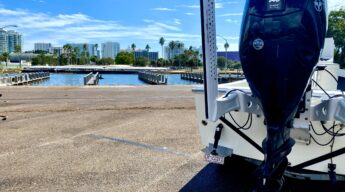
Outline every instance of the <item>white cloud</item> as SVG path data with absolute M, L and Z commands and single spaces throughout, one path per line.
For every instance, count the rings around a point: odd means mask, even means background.
M 131 39 L 134 41 L 142 40 L 153 41 L 158 41 L 159 38 L 163 36 L 168 40 L 195 41 L 199 41 L 201 35 L 195 34 L 187 34 L 180 29 L 181 21 L 178 19 L 173 19 L 169 21 L 143 20 L 142 24 L 135 26 L 124 24 L 118 21 L 99 20 L 81 13 L 69 14 L 61 14 L 55 15 L 46 13 L 0 8 L 0 27 L 14 23 L 18 25 L 17 30 L 23 33 L 24 39 L 24 50 L 32 50 L 34 42 L 50 42 L 57 46 L 60 46 L 66 43 L 99 43 L 110 40 L 116 40 L 120 41 L 124 39 Z
M 343 0 L 328 0 L 327 3 L 328 3 L 328 7 L 329 11 L 338 10 L 342 8 L 345 9 L 345 1 Z
M 170 30 L 175 31 L 180 31 L 182 30 L 178 27 L 164 23 L 155 21 L 153 20 L 145 20 L 147 19 L 143 20 L 144 22 L 152 24 L 151 26 L 150 24 L 150 27 L 154 27 L 152 28 L 159 26 L 157 27 L 161 27 L 161 28 Z M 175 22 L 179 22 L 179 20 L 175 21 L 177 20 L 174 20 L 173 23 L 176 24 Z
M 17 10 L 17 11 L 5 9 L 4 8 L 0 8 L 0 15 L 13 16 L 23 15 L 26 14 L 24 11 Z
M 244 14 L 241 12 L 237 12 L 239 13 L 228 13 L 219 15 L 219 17 L 223 17 L 234 16 L 241 16 Z
M 224 41 L 225 38 L 227 41 L 234 40 L 239 40 L 239 36 L 227 36 L 223 37 L 221 36 L 217 36 L 217 41 Z
M 222 3 L 215 3 L 215 8 L 217 9 L 224 8 L 224 4 Z
M 175 18 L 174 20 L 174 24 L 179 25 L 181 25 L 182 24 L 180 20 Z
M 236 24 L 240 22 L 239 20 L 229 19 L 224 20 L 229 23 L 233 23 Z
M 200 7 L 200 6 L 196 4 L 194 5 L 181 5 L 178 7 L 184 7 L 194 9 L 199 9 Z
M 193 16 L 196 14 L 194 13 L 187 12 L 189 13 L 185 13 L 186 15 Z
M 176 11 L 176 9 L 164 8 L 153 8 L 153 10 L 160 11 Z
M 34 2 L 41 3 L 45 3 L 45 1 L 43 0 L 31 0 Z

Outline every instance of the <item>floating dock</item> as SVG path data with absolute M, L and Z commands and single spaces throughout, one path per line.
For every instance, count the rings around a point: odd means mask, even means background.
M 242 74 L 220 74 L 218 77 L 218 81 L 220 84 L 227 83 L 239 80 L 241 80 L 245 79 L 244 75 Z M 204 79 L 204 74 L 202 73 L 182 73 L 181 75 L 181 79 L 195 82 L 202 83 L 203 83 Z
M 141 72 L 150 71 L 161 72 L 163 73 L 168 71 L 168 69 L 167 68 L 155 67 L 143 67 L 121 66 L 33 66 L 31 67 L 27 67 L 22 70 L 23 73 L 41 72 L 58 73 L 73 73 L 84 74 L 88 74 L 92 72 L 94 73 L 107 74 L 137 74 Z
M 167 85 L 168 80 L 167 79 L 166 75 L 159 74 L 151 72 L 140 72 L 138 75 L 138 77 L 140 80 L 145 82 L 149 84 L 158 85 Z
M 48 72 L 38 72 L 36 73 L 27 73 L 13 76 L 9 76 L 1 77 L 0 80 L 0 85 L 8 86 L 23 85 L 28 84 L 42 80 L 47 79 L 51 76 L 50 75 Z
M 101 74 L 97 73 L 94 75 L 92 72 L 90 73 L 84 77 L 84 85 L 97 85 L 99 84 L 99 80 L 101 76 L 99 75 Z

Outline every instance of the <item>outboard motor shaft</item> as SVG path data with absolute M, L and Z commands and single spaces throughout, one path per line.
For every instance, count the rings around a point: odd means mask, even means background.
M 304 94 L 314 69 L 319 60 L 320 52 L 323 47 L 326 31 L 327 20 L 326 11 L 326 0 L 247 0 L 245 8 L 240 41 L 240 56 L 244 73 L 251 89 L 253 94 L 261 101 L 261 106 L 266 119 L 267 131 L 267 136 L 263 142 L 263 147 L 265 155 L 265 159 L 260 169 L 260 174 L 262 189 L 264 191 L 276 191 L 280 189 L 282 185 L 282 176 L 288 164 L 287 156 L 291 152 L 294 142 L 290 137 L 290 128 L 300 102 Z

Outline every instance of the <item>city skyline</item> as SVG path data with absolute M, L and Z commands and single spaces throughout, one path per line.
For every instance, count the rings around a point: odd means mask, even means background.
M 177 0 L 173 2 L 152 0 L 148 0 L 144 2 L 139 0 L 125 1 L 100 0 L 96 2 L 92 2 L 80 0 L 76 0 L 72 2 L 67 0 L 56 1 L 50 0 L 0 0 L 0 27 L 10 24 L 18 25 L 17 31 L 23 34 L 24 43 L 23 48 L 24 51 L 33 50 L 35 42 L 51 43 L 55 46 L 61 47 L 65 44 L 80 43 L 99 44 L 110 41 L 119 42 L 124 50 L 134 42 L 138 48 L 145 49 L 146 44 L 149 44 L 152 49 L 161 53 L 161 47 L 158 42 L 160 37 L 166 38 L 165 46 L 171 41 L 182 41 L 187 46 L 200 47 L 201 43 L 200 30 L 200 21 L 199 0 Z M 234 51 L 238 50 L 239 35 L 242 18 L 242 12 L 244 5 L 244 0 L 217 0 L 216 7 L 217 23 L 218 45 L 219 51 L 224 51 L 225 38 L 230 44 L 229 51 Z M 345 6 L 345 1 L 341 0 L 328 0 L 330 10 L 338 9 Z

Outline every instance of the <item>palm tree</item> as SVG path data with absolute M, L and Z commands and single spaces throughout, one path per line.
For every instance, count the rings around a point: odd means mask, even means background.
M 159 41 L 160 46 L 161 44 L 162 50 L 162 58 L 164 58 L 163 52 L 164 53 L 163 47 L 165 43 L 165 40 L 162 36 Z
M 145 49 L 147 52 L 147 56 L 148 60 L 150 60 L 149 57 L 149 50 L 152 48 L 147 44 L 145 48 Z
M 87 58 L 86 57 L 87 53 L 87 49 L 88 45 L 87 44 L 83 44 L 83 49 L 82 56 L 83 60 L 87 63 Z
M 73 64 L 72 63 L 72 49 L 73 49 L 71 45 L 69 44 L 65 44 L 63 47 L 64 51 L 66 54 L 67 58 L 69 61 L 69 65 Z
M 97 59 L 98 57 L 98 44 L 95 44 L 96 52 L 97 57 L 96 55 Z M 89 55 L 89 57 L 90 57 L 90 56 Z
M 226 66 L 228 66 L 228 54 L 227 56 L 229 45 L 227 41 L 224 45 L 224 47 L 226 51 Z
M 131 46 L 134 58 L 134 63 L 136 61 L 135 52 L 136 46 L 134 42 Z
M 181 53 L 180 52 L 181 50 L 184 46 L 185 45 L 181 42 L 178 42 L 177 45 L 177 47 L 179 51 L 179 56 Z M 179 68 L 181 68 L 181 59 L 179 59 Z
M 9 53 L 5 52 L 2 54 L 3 57 L 6 62 L 6 69 L 8 65 L 9 56 Z
M 131 46 L 133 53 L 135 51 L 136 47 L 137 46 L 133 43 Z
M 77 65 L 81 63 L 79 63 L 80 55 L 80 51 L 79 47 L 74 47 L 72 54 L 73 52 L 72 56 L 75 58 L 75 62 Z
M 168 46 L 169 46 L 170 52 L 169 59 L 173 59 L 172 57 L 173 53 L 172 55 L 174 48 L 175 50 L 176 44 L 174 41 L 171 41 Z
M 21 54 L 22 50 L 21 45 L 15 45 L 15 51 L 14 52 L 18 54 L 19 54 L 19 63 L 21 69 Z

